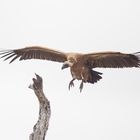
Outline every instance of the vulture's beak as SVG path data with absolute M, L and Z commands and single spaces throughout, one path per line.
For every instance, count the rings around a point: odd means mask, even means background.
M 69 67 L 69 64 L 65 63 L 62 65 L 62 69 L 61 67 L 62 70 Z

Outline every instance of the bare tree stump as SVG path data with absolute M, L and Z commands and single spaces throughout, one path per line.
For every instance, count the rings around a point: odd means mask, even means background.
M 37 96 L 39 103 L 39 117 L 37 122 L 34 126 L 33 129 L 33 133 L 30 134 L 29 139 L 30 140 L 45 140 L 45 136 L 48 129 L 50 116 L 51 114 L 50 103 L 49 101 L 45 96 L 43 92 L 43 83 L 42 83 L 43 81 L 41 77 L 39 75 L 35 74 L 37 79 L 33 78 L 33 84 L 30 85 L 29 88 L 33 89 L 35 93 L 36 97 Z

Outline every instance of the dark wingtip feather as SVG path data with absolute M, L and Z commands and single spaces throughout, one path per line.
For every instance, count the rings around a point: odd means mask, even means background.
M 19 57 L 17 54 L 9 63 L 10 64 L 11 63 Z
M 12 50 L 0 50 L 0 58 L 4 58 L 4 62 L 5 61 L 13 57 L 14 55 L 15 57 L 8 63 L 14 62 L 12 61 L 16 60 L 14 59 L 17 58 L 17 56 L 14 51 Z M 15 56 L 15 55 L 16 55 L 16 56 Z
M 0 55 L 2 55 L 0 58 L 3 58 L 12 54 L 13 54 L 12 50 L 11 52 L 8 52 L 1 54 Z
M 8 55 L 9 56 L 5 58 L 4 61 L 5 61 L 10 58 L 16 55 L 15 53 L 11 53 Z
M 14 51 L 12 50 L 0 50 L 0 55 L 6 54 L 9 53 Z
M 136 56 L 140 61 L 140 52 L 137 52 L 133 54 Z
M 136 55 L 136 57 L 138 60 L 138 64 L 137 64 L 139 68 L 140 66 L 140 52 L 137 52 L 133 54 L 135 57 Z
M 135 54 L 133 55 L 140 57 L 140 52 L 136 52 L 132 54 Z

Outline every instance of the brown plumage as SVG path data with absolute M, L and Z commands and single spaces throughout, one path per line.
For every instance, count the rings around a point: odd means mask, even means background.
M 36 59 L 48 60 L 52 61 L 61 62 L 63 63 L 62 69 L 70 67 L 72 77 L 73 77 L 69 84 L 69 89 L 74 85 L 73 81 L 76 79 L 81 81 L 80 87 L 80 91 L 82 91 L 83 87 L 83 83 L 91 83 L 93 84 L 102 78 L 102 76 L 101 78 L 102 73 L 92 70 L 92 69 L 97 67 L 102 68 L 115 68 L 134 67 L 140 67 L 140 52 L 135 53 L 131 54 L 126 54 L 118 52 L 110 52 L 90 53 L 85 54 L 77 53 L 66 53 L 59 51 L 47 48 L 45 48 L 37 46 L 31 46 L 33 47 L 28 47 L 20 49 L 11 50 L 3 51 L 0 52 L 1 58 L 4 58 L 4 60 L 10 59 L 11 57 L 10 63 L 19 58 L 19 60 Z

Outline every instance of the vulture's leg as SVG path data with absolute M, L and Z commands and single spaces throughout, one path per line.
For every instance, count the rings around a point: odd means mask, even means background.
M 82 81 L 79 88 L 80 90 L 81 93 L 83 88 L 84 83 L 83 85 L 84 81 L 83 80 Z
M 76 79 L 74 78 L 70 81 L 69 86 L 69 91 L 71 87 L 74 87 L 74 82 L 72 82 Z

